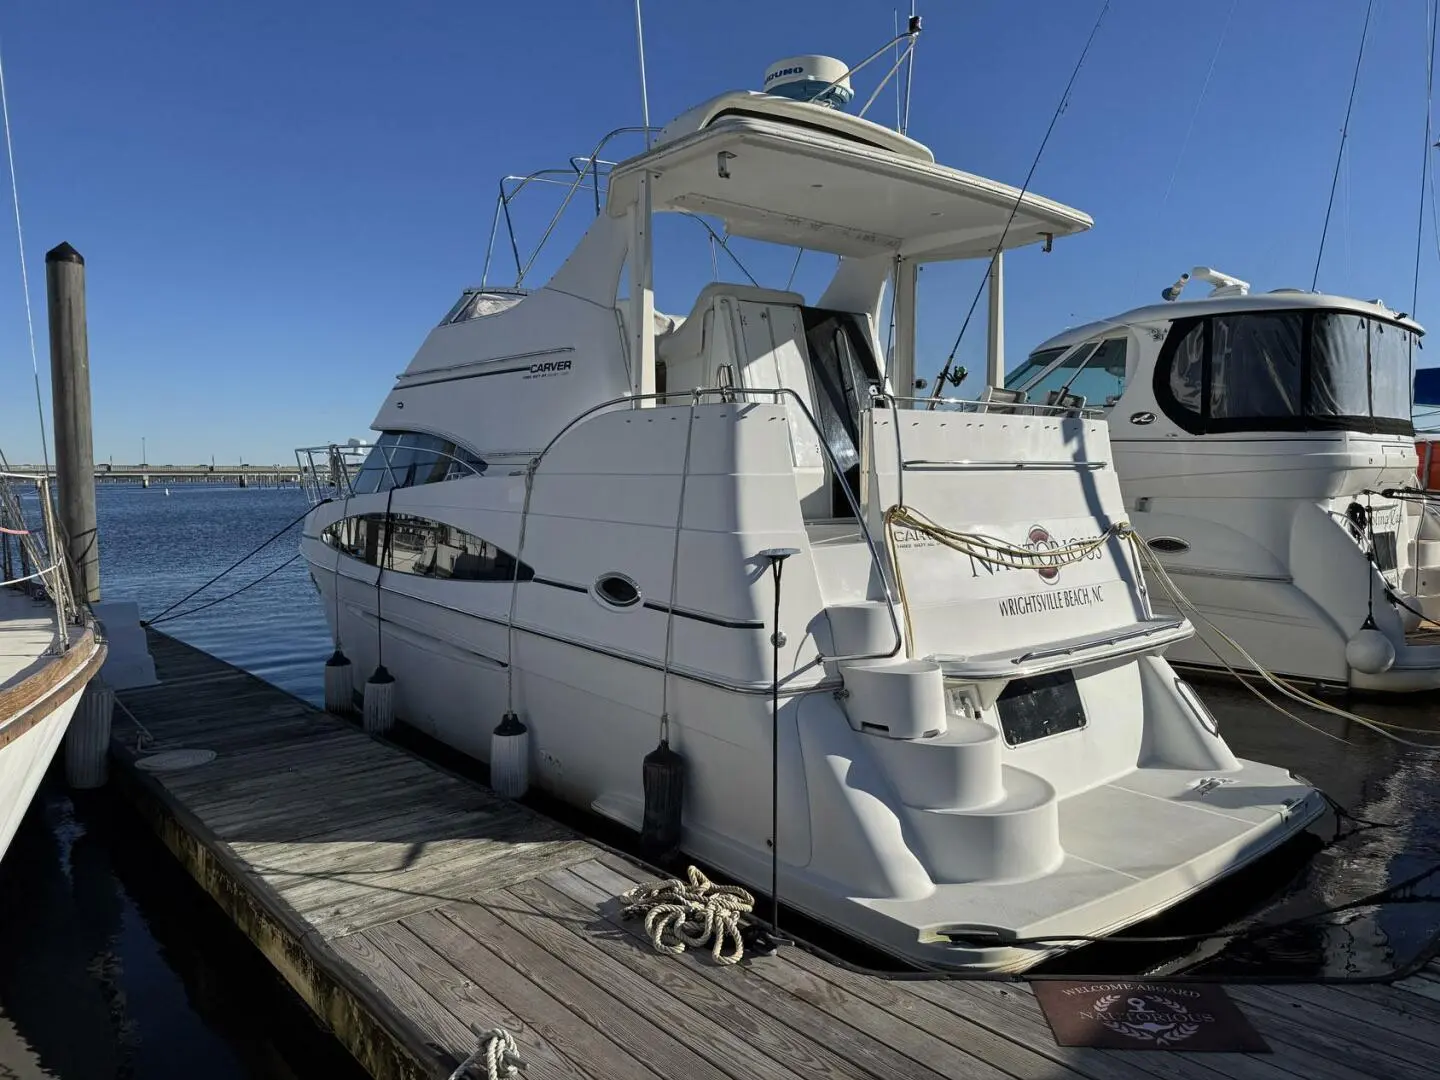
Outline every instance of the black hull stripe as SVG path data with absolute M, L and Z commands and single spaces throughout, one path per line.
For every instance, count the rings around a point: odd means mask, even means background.
M 675 616 L 725 628 L 759 630 L 765 629 L 765 624 L 758 620 L 738 620 L 703 612 L 676 607 L 673 611 Z M 590 590 L 582 585 L 550 579 L 535 577 L 530 583 L 588 595 Z M 653 600 L 642 599 L 641 603 L 644 608 L 667 613 L 672 612 L 670 606 Z

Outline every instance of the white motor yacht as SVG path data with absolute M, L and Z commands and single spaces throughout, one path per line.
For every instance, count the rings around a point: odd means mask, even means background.
M 52 554 L 44 534 L 22 515 L 15 485 L 36 482 L 34 477 L 0 473 L 0 860 L 4 854 L 62 740 L 85 689 L 106 660 L 106 647 L 96 633 L 92 621 L 72 600 L 64 568 Z M 40 500 L 48 500 L 48 479 L 40 481 Z
M 300 451 L 302 477 L 319 497 L 300 541 L 338 645 L 352 661 L 354 692 L 383 663 L 402 721 L 483 762 L 498 723 L 512 709 L 527 728 L 531 782 L 562 800 L 639 830 L 646 814 L 641 762 L 663 736 L 683 760 L 683 852 L 768 895 L 773 870 L 784 902 L 845 933 L 920 965 L 1013 971 L 1162 911 L 1270 852 L 1322 812 L 1322 796 L 1283 768 L 1236 759 L 1203 704 L 1160 654 L 1193 633 L 1185 619 L 1152 613 L 1142 589 L 1104 419 L 1084 410 L 914 399 L 917 268 L 1052 241 L 1091 227 L 1084 212 L 938 163 L 924 144 L 845 111 L 850 75 L 839 61 L 805 56 L 773 67 L 765 92 L 726 92 L 680 115 L 637 153 L 601 170 L 611 139 L 572 163 L 565 204 L 596 210 L 580 243 L 542 288 L 469 288 L 430 332 L 379 408 L 368 454 L 341 443 Z M 708 245 L 684 271 L 656 258 L 652 219 L 688 214 L 702 243 L 735 236 L 832 256 L 835 273 L 818 296 L 716 279 L 680 315 L 654 311 L 654 283 L 711 277 Z M 895 334 L 889 363 L 877 329 L 891 288 Z
M 1166 301 L 1066 331 L 1039 345 L 1005 382 L 1022 400 L 1101 409 L 1108 418 L 1115 463 L 1132 524 L 1203 619 L 1197 636 L 1174 644 L 1166 656 L 1183 664 L 1252 666 L 1221 635 L 1231 637 L 1261 666 L 1276 674 L 1369 691 L 1422 692 L 1440 687 L 1440 645 L 1415 634 L 1423 618 L 1440 616 L 1440 524 L 1419 494 L 1410 386 L 1422 327 L 1381 303 L 1290 289 L 1253 294 L 1245 281 L 1199 266 L 1162 292 Z M 1191 279 L 1212 285 L 1206 298 L 1177 299 Z M 1171 610 L 1166 591 L 1151 585 L 1156 610 Z

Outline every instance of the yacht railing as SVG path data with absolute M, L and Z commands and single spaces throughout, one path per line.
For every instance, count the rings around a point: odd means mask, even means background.
M 482 275 L 482 288 L 487 284 L 499 222 L 504 219 L 517 271 L 515 287 L 520 287 L 571 203 L 576 193 L 589 177 L 594 188 L 595 212 L 600 213 L 600 174 L 602 166 L 607 169 L 615 164 L 600 156 L 612 141 L 621 136 L 632 134 L 658 134 L 661 128 L 641 126 L 627 126 L 614 129 L 602 137 L 590 154 L 570 157 L 570 169 L 556 168 L 542 169 L 530 174 L 504 176 L 499 183 L 499 188 Z M 533 182 L 558 183 L 551 178 L 557 175 L 571 177 L 559 207 L 551 217 L 539 240 L 527 257 L 522 259 L 510 211 L 511 202 Z
M 356 472 L 372 448 L 369 444 L 326 444 L 316 446 L 297 448 L 295 452 L 301 488 L 312 506 L 338 498 L 343 498 L 353 494 L 352 466 Z
M 339 498 L 355 496 L 355 476 L 363 467 L 372 451 L 379 450 L 390 485 L 376 490 L 385 490 L 415 486 L 410 474 L 423 467 L 429 473 L 441 459 L 448 462 L 445 480 L 465 478 L 451 474 L 457 467 L 468 475 L 483 475 L 483 469 L 455 454 L 439 449 L 377 443 L 373 444 L 319 446 L 296 449 L 301 485 L 312 505 Z M 397 466 L 393 457 L 400 450 L 416 455 L 410 462 Z M 323 455 L 323 469 L 317 464 L 316 455 Z M 400 476 L 405 476 L 408 482 L 401 482 Z
M 945 397 L 938 398 L 898 396 L 876 391 L 874 397 L 895 403 L 924 405 L 927 409 L 948 407 L 954 411 L 972 413 L 1016 415 L 1051 416 L 1065 418 L 1104 419 L 1105 410 L 1098 406 L 1086 406 L 1056 405 L 999 399 L 985 400 Z
M 69 644 L 69 625 L 79 619 L 80 612 L 71 588 L 65 546 L 59 535 L 52 498 L 51 476 L 0 471 L 0 587 L 24 587 L 36 598 L 47 597 L 53 605 L 59 650 L 63 651 Z M 33 530 L 26 521 L 14 481 L 34 485 L 40 508 L 41 525 Z

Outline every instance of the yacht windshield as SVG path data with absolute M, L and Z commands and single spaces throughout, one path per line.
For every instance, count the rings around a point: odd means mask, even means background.
M 1217 315 L 1176 321 L 1160 353 L 1155 372 L 1155 395 L 1164 412 L 1182 428 L 1195 433 L 1256 430 L 1350 430 L 1369 433 L 1412 434 L 1410 391 L 1413 351 L 1419 347 L 1415 333 L 1401 325 L 1365 315 L 1335 311 L 1282 311 Z
M 1112 338 L 1075 346 L 1039 350 L 1006 378 L 1006 388 L 1025 390 L 1030 402 L 1056 403 L 1061 392 L 1079 397 L 1084 405 L 1109 406 L 1119 399 L 1126 381 L 1127 342 L 1125 338 Z

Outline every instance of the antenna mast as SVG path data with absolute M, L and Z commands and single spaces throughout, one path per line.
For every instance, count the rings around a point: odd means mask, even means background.
M 641 88 L 642 122 L 645 129 L 645 138 L 647 151 L 651 145 L 650 120 L 648 102 L 648 89 L 646 73 L 641 0 L 635 0 L 635 17 L 640 80 Z

